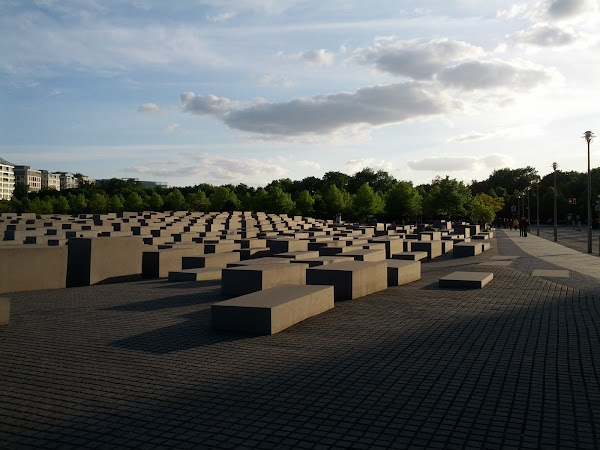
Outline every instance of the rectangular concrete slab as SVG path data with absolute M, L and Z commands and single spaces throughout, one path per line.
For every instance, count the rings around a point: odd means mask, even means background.
M 354 299 L 387 289 L 387 266 L 386 261 L 365 262 L 361 261 L 349 261 L 339 263 L 309 268 L 306 272 L 306 280 L 307 284 L 320 285 L 332 285 L 335 289 L 335 301 Z
M 347 262 L 348 260 L 347 258 L 340 256 L 323 256 L 315 258 L 310 259 L 294 260 L 289 261 L 292 263 L 304 263 L 309 265 L 309 267 L 331 264 L 343 262 Z
M 194 268 L 192 269 L 186 269 L 178 271 L 170 271 L 168 275 L 168 280 L 173 282 L 188 281 L 206 281 L 221 280 L 222 276 L 222 270 L 219 268 Z
M 392 259 L 403 260 L 415 261 L 419 261 L 427 258 L 427 252 L 421 251 L 417 251 L 413 252 L 403 252 L 392 255 Z
M 483 251 L 482 246 L 485 245 L 480 242 L 459 242 L 454 245 L 453 253 L 453 257 L 456 258 L 475 256 L 479 255 Z
M 279 332 L 299 322 L 326 311 L 334 307 L 334 288 L 330 286 L 283 285 L 248 294 L 229 300 L 211 305 L 211 323 L 213 328 L 222 330 L 253 333 L 263 335 L 271 335 Z
M 57 246 L 53 247 L 32 245 L 5 245 L 0 250 L 0 293 L 49 289 L 66 288 L 68 252 L 68 246 Z
M 281 264 L 266 264 L 250 265 L 226 268 L 222 272 L 222 277 L 221 290 L 223 295 L 231 297 L 243 295 L 254 292 L 285 284 L 306 284 L 306 272 L 309 265 L 300 263 L 294 264 L 285 263 Z
M 493 273 L 481 272 L 472 272 L 456 271 L 439 279 L 439 286 L 446 288 L 458 288 L 475 289 L 482 288 L 493 279 Z
M 229 252 L 227 253 L 214 253 L 198 256 L 182 256 L 182 269 L 203 268 L 224 268 L 228 266 L 226 264 L 240 261 L 240 252 Z
M 358 249 L 350 251 L 344 253 L 340 253 L 340 257 L 352 258 L 356 261 L 382 261 L 386 259 L 386 251 L 383 249 Z
M 421 277 L 421 261 L 399 260 L 392 259 L 386 261 L 387 267 L 387 278 L 388 286 L 398 286 L 419 280 Z
M 3 325 L 8 325 L 10 321 L 10 299 L 6 298 L 0 298 L 0 326 Z
M 415 252 L 418 251 L 423 251 L 427 253 L 427 258 L 432 259 L 436 258 L 442 255 L 442 244 L 441 239 L 439 240 L 419 241 L 411 243 L 411 251 Z M 425 236 L 430 236 L 428 235 L 422 235 Z
M 540 277 L 553 277 L 568 278 L 569 276 L 569 270 L 548 270 L 536 269 L 538 270 L 533 270 L 531 276 Z

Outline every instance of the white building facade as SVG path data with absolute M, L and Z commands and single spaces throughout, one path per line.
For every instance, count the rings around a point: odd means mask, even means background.
M 30 192 L 36 192 L 40 190 L 42 186 L 42 174 L 40 170 L 31 169 L 30 166 L 14 166 L 15 184 L 24 184 L 28 186 Z
M 47 189 L 51 189 L 60 190 L 61 185 L 60 182 L 60 174 L 50 172 L 46 170 L 41 170 L 41 176 L 42 174 L 41 183 L 41 187 Z
M 0 200 L 10 200 L 12 197 L 15 185 L 14 164 L 11 163 L 1 158 L 0 159 Z
M 79 180 L 71 173 L 61 172 L 59 173 L 60 183 L 60 190 L 71 189 L 73 189 L 79 187 Z

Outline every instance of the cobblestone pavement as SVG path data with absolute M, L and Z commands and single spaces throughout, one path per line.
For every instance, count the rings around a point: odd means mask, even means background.
M 258 337 L 212 331 L 210 327 L 210 304 L 221 299 L 219 284 L 150 281 L 12 294 L 12 324 L 0 329 L 0 448 L 124 448 L 128 447 L 313 448 L 465 448 L 598 448 L 600 444 L 600 304 L 591 294 L 508 267 L 478 265 L 499 254 L 498 240 L 493 240 L 493 249 L 480 256 L 455 260 L 447 257 L 423 264 L 422 280 L 355 300 L 336 303 L 336 308 L 272 336 Z M 482 290 L 439 290 L 438 278 L 455 270 L 494 271 L 494 280 Z

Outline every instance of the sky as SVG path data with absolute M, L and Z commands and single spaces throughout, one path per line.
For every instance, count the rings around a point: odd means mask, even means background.
M 398 179 L 421 184 L 446 175 L 467 182 L 486 179 L 495 169 L 533 166 L 541 176 L 551 172 L 555 161 L 561 170 L 587 172 L 587 145 L 582 137 L 586 129 L 600 133 L 600 0 L 544 0 L 517 2 L 490 0 L 379 0 L 371 2 L 346 0 L 184 0 L 173 2 L 142 0 L 1 0 L 0 5 L 0 158 L 39 170 L 80 172 L 94 179 L 115 177 L 167 182 L 171 186 L 243 184 L 258 187 L 280 178 L 300 179 L 336 170 L 351 175 L 366 167 L 385 170 Z M 600 141 L 591 143 L 591 167 L 600 166 Z

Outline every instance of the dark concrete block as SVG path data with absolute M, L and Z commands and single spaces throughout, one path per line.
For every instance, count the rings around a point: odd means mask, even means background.
M 480 289 L 493 280 L 493 273 L 479 272 L 466 272 L 456 271 L 439 279 L 439 287 L 453 288 Z
M 211 323 L 213 328 L 223 330 L 254 333 L 264 335 L 269 335 L 277 333 L 299 322 L 333 308 L 334 304 L 334 289 L 330 286 L 283 285 L 252 293 L 211 305 Z

